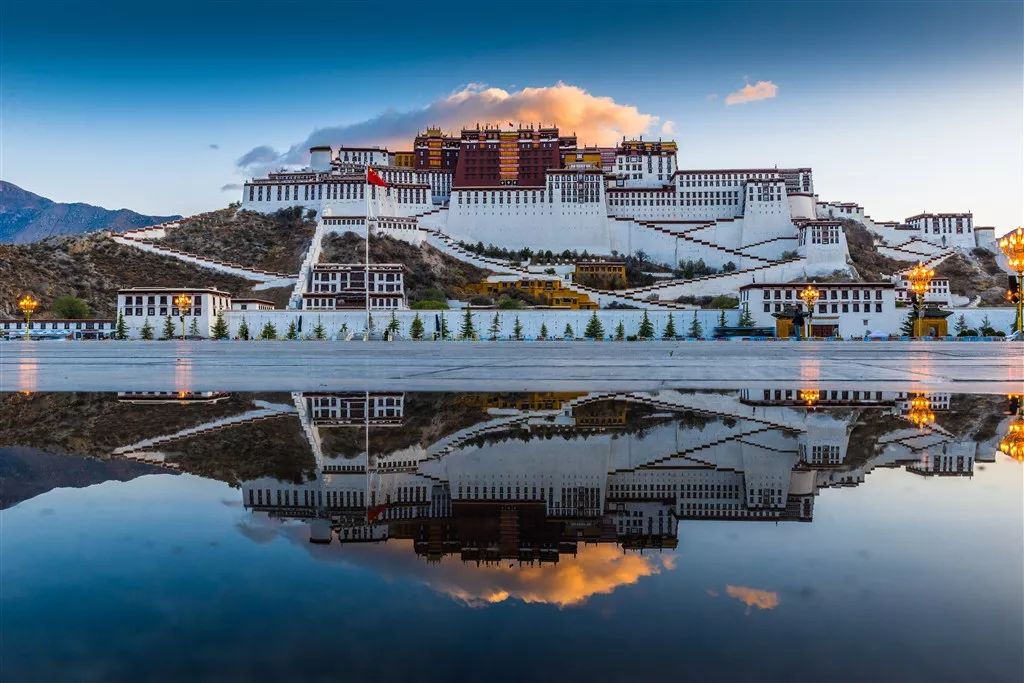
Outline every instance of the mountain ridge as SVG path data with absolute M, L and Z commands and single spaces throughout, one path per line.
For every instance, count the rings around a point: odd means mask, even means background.
M 0 243 L 29 243 L 56 236 L 73 235 L 104 229 L 118 232 L 180 218 L 176 215 L 162 216 L 143 215 L 126 208 L 109 209 L 81 202 L 67 203 L 56 202 L 6 181 L 0 180 Z

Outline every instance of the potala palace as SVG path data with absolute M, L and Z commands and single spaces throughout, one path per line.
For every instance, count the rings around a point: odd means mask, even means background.
M 411 152 L 371 147 L 312 147 L 308 168 L 281 170 L 247 181 L 242 188 L 241 209 L 267 213 L 298 206 L 316 213 L 317 228 L 298 273 L 270 273 L 162 248 L 159 241 L 174 224 L 160 225 L 114 236 L 116 241 L 252 280 L 258 289 L 288 286 L 293 290 L 286 311 L 259 310 L 246 313 L 250 327 L 308 311 L 333 327 L 364 330 L 361 314 L 365 306 L 395 315 L 404 334 L 413 318 L 403 293 L 401 264 L 338 264 L 322 263 L 322 241 L 330 233 L 366 234 L 368 217 L 372 236 L 384 235 L 416 245 L 427 243 L 447 254 L 491 272 L 490 286 L 554 287 L 568 296 L 566 310 L 526 310 L 517 314 L 528 338 L 543 326 L 559 331 L 567 324 L 578 327 L 580 308 L 597 309 L 607 328 L 623 320 L 632 325 L 644 309 L 653 317 L 697 307 L 677 301 L 685 296 L 730 295 L 743 300 L 757 325 L 776 325 L 773 315 L 797 302 L 787 283 L 828 276 L 829 289 L 813 315 L 820 336 L 860 336 L 875 329 L 895 334 L 906 313 L 895 310 L 906 298 L 906 280 L 897 271 L 885 282 L 865 283 L 852 268 L 841 218 L 858 222 L 870 231 L 880 254 L 912 266 L 919 262 L 933 266 L 953 254 L 983 248 L 996 252 L 994 228 L 975 226 L 972 213 L 924 213 L 896 221 L 875 221 L 858 204 L 819 199 L 811 168 L 680 169 L 675 141 L 622 140 L 615 148 L 578 146 L 576 138 L 553 127 L 472 127 L 451 136 L 433 127 L 416 136 Z M 655 265 L 702 261 L 711 273 L 685 279 L 662 273 L 652 285 L 604 289 L 574 277 L 585 264 L 529 264 L 489 257 L 468 246 L 477 244 L 558 253 L 571 249 L 612 264 L 620 257 L 641 253 Z M 134 330 L 144 317 L 170 315 L 168 289 L 161 309 L 157 293 L 125 291 L 118 304 Z M 967 299 L 950 294 L 948 280 L 934 280 L 928 303 L 949 306 L 965 306 Z M 243 314 L 224 300 L 223 310 L 234 332 Z M 701 323 L 709 331 L 717 311 L 700 311 Z M 386 187 L 367 183 L 368 167 L 386 183 Z M 511 316 L 505 315 L 501 334 L 511 333 Z M 734 324 L 740 312 L 732 310 L 728 320 Z

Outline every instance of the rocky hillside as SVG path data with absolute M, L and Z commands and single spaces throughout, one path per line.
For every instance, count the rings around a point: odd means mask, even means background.
M 250 290 L 251 283 L 243 279 L 194 266 L 175 259 L 145 252 L 116 243 L 105 233 L 95 233 L 87 235 L 58 237 L 22 245 L 0 245 L 0 316 L 7 317 L 18 315 L 14 302 L 23 293 L 31 293 L 43 303 L 36 315 L 41 318 L 54 317 L 46 305 L 60 295 L 72 295 L 83 299 L 91 306 L 95 316 L 112 317 L 116 310 L 116 293 L 119 288 L 135 286 L 213 286 L 237 295 L 267 297 L 266 293 L 255 293 Z
M 305 218 L 305 212 L 300 207 L 286 209 L 270 214 L 239 210 L 235 204 L 227 208 L 180 220 L 178 227 L 172 228 L 160 243 L 184 251 L 250 267 L 291 274 L 297 273 L 316 227 L 315 220 Z
M 413 301 L 436 296 L 429 290 L 440 290 L 449 298 L 470 298 L 463 288 L 466 284 L 483 280 L 489 272 L 446 255 L 426 243 L 419 247 L 388 237 L 373 237 L 370 244 L 371 262 L 381 263 L 396 262 L 406 265 L 405 284 L 409 299 Z M 360 263 L 364 260 L 365 241 L 355 233 L 347 232 L 340 235 L 329 235 L 324 241 L 321 262 Z
M 162 222 L 179 216 L 146 216 L 127 209 L 111 210 L 83 203 L 58 203 L 30 192 L 6 181 L 0 181 L 0 243 L 25 243 L 59 235 L 77 234 L 99 230 L 122 231 Z
M 985 249 L 977 248 L 972 251 L 969 256 L 961 253 L 954 254 L 935 267 L 936 277 L 949 278 L 951 291 L 955 294 L 972 298 L 981 297 L 980 305 L 996 306 L 1005 305 L 1003 297 L 1007 284 L 1007 273 L 1000 268 L 993 253 Z M 850 261 L 860 278 L 866 281 L 882 280 L 897 272 L 913 267 L 913 262 L 896 260 L 880 254 L 874 242 L 874 236 L 862 225 L 854 221 L 842 219 L 850 255 Z

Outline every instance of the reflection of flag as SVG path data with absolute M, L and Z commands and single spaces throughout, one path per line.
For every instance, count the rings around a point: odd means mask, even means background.
M 376 521 L 380 516 L 386 508 L 386 505 L 379 505 L 377 506 L 370 506 L 367 510 L 367 522 L 372 523 Z
M 383 187 L 387 187 L 387 183 L 375 170 L 368 166 L 367 168 L 366 182 L 371 185 Z

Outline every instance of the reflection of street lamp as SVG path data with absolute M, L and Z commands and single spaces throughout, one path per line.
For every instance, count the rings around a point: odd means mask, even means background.
M 1024 228 L 1019 227 L 998 240 L 998 246 L 1006 258 L 1009 269 L 1017 274 L 1016 315 L 1015 327 L 1018 332 L 1024 330 Z
M 918 337 L 922 337 L 921 328 L 922 312 L 925 293 L 929 290 L 930 281 L 935 277 L 935 271 L 919 262 L 916 266 L 908 271 L 906 275 L 909 283 L 909 288 L 914 297 L 915 320 L 914 331 L 914 336 Z
M 18 307 L 24 315 L 26 321 L 25 338 L 29 339 L 29 329 L 31 316 L 37 308 L 40 303 L 29 294 L 25 294 L 17 303 Z
M 908 420 L 920 429 L 926 425 L 934 422 L 935 416 L 931 409 L 931 405 L 929 399 L 923 394 L 919 394 L 910 398 L 910 406 L 907 415 Z
M 1019 415 L 1011 419 L 1006 436 L 1000 441 L 998 447 L 1001 452 L 1013 458 L 1019 462 L 1024 463 L 1024 418 Z
M 817 390 L 808 389 L 804 390 L 799 390 L 798 395 L 799 400 L 803 401 L 808 407 L 812 407 L 820 398 L 820 392 Z
M 185 337 L 185 310 L 191 307 L 191 297 L 185 294 L 176 295 L 173 300 L 174 305 L 177 307 L 181 321 L 182 327 L 182 341 Z
M 800 299 L 804 302 L 807 312 L 806 332 L 805 337 L 809 338 L 811 329 L 811 318 L 813 315 L 813 308 L 815 304 L 820 297 L 820 291 L 815 288 L 812 284 L 808 284 L 804 289 L 799 292 Z

